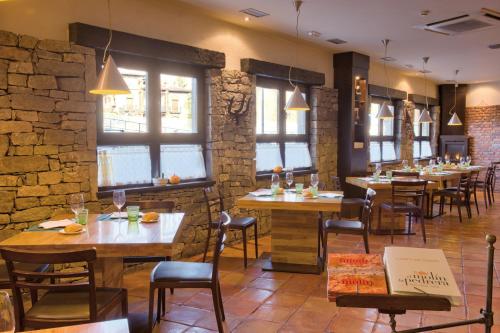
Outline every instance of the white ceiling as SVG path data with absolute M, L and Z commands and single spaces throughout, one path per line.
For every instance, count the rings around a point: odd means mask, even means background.
M 428 76 L 439 81 L 453 79 L 455 69 L 460 69 L 458 80 L 465 83 L 473 83 L 500 80 L 500 49 L 492 50 L 487 47 L 489 44 L 500 43 L 500 24 L 493 28 L 454 36 L 444 36 L 413 28 L 414 26 L 449 18 L 468 13 L 477 13 L 483 6 L 500 12 L 500 0 L 310 0 L 305 0 L 301 10 L 300 25 L 301 38 L 329 47 L 336 52 L 357 51 L 378 59 L 383 56 L 382 38 L 390 38 L 389 55 L 397 59 L 396 63 L 390 64 L 403 68 L 408 64 L 413 65 L 416 70 L 421 69 L 423 56 L 430 56 L 427 68 L 433 72 Z M 182 0 L 194 5 L 206 8 L 220 18 L 249 28 L 271 30 L 295 36 L 295 10 L 291 0 Z M 238 11 L 247 8 L 254 8 L 271 14 L 259 19 L 253 18 L 248 22 L 244 21 L 244 15 Z M 339 38 L 349 42 L 342 45 L 333 45 L 324 41 L 331 38 Z M 307 32 L 313 30 L 323 34 L 320 38 L 309 37 Z M 427 17 L 419 16 L 422 9 L 427 9 L 431 11 Z

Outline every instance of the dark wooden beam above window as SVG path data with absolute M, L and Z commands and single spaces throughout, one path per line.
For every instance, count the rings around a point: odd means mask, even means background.
M 188 64 L 208 68 L 225 68 L 225 54 L 220 52 L 214 51 L 142 36 L 132 34 L 113 30 L 113 38 L 109 49 L 113 52 L 118 52 L 133 55 L 158 59 L 178 63 Z M 69 24 L 69 30 L 70 42 L 80 45 L 98 49 L 104 49 L 109 37 L 109 30 L 104 28 L 77 22 Z
M 407 99 L 407 92 L 405 91 L 389 88 L 389 89 L 388 93 L 386 87 L 370 84 L 368 86 L 368 92 L 370 96 L 373 96 L 383 98 L 387 98 L 387 94 L 389 93 L 390 98 L 393 99 L 403 100 Z
M 241 71 L 260 76 L 283 80 L 288 80 L 290 67 L 289 66 L 248 58 L 241 59 Z M 325 75 L 326 74 L 293 67 L 291 74 L 292 81 L 307 85 L 325 85 Z
M 425 105 L 426 103 L 426 97 L 422 95 L 414 94 L 408 94 L 408 100 L 416 104 L 420 104 Z M 432 106 L 438 106 L 439 104 L 439 100 L 435 98 L 429 97 L 427 99 L 429 105 Z

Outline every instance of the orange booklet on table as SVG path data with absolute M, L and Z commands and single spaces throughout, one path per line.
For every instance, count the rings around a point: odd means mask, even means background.
M 336 297 L 340 295 L 351 294 L 387 294 L 387 287 L 385 273 L 381 255 L 373 254 L 329 254 L 328 259 L 328 300 L 335 301 Z

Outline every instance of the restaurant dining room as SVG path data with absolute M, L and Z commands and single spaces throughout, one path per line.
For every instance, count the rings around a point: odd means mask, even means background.
M 230 333 L 419 333 L 500 333 L 500 255 L 496 250 L 500 227 L 500 0 L 37 0 L 0 0 L 0 332 L 61 333 Z

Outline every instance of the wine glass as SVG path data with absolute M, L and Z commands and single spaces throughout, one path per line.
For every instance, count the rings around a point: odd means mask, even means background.
M 448 166 L 450 163 L 450 156 L 449 155 L 445 155 L 445 162 Z
M 84 208 L 84 198 L 82 193 L 76 193 L 70 195 L 70 199 L 69 200 L 71 209 L 75 215 L 75 221 L 78 220 L 78 215 Z
M 463 157 L 460 157 L 460 165 L 463 165 L 461 166 L 465 165 L 465 161 L 466 161 L 465 157 L 461 156 Z
M 381 163 L 376 163 L 375 166 L 375 171 L 378 176 L 380 175 L 382 171 L 382 167 Z
M 13 309 L 13 307 L 11 303 L 10 298 L 7 292 L 2 290 L 0 293 L 0 332 L 6 332 L 13 333 L 15 330 L 15 319 Z
M 466 158 L 467 167 L 468 166 L 470 166 L 472 161 L 472 159 L 470 155 L 469 154 Z
M 402 160 L 402 166 L 405 171 L 408 167 L 408 161 L 406 160 Z
M 442 157 L 438 156 L 436 160 L 437 160 L 437 164 L 439 165 L 442 164 Z
M 291 185 L 292 185 L 294 181 L 293 177 L 293 173 L 292 171 L 288 171 L 285 176 L 286 178 L 286 182 L 288 186 L 289 191 L 291 189 Z
M 319 182 L 319 177 L 317 173 L 313 173 L 312 175 L 311 173 L 311 186 L 316 187 L 318 186 Z
M 125 190 L 114 190 L 113 193 L 113 202 L 119 211 L 119 222 L 121 222 L 121 210 L 124 205 L 125 205 L 126 201 L 126 199 Z

